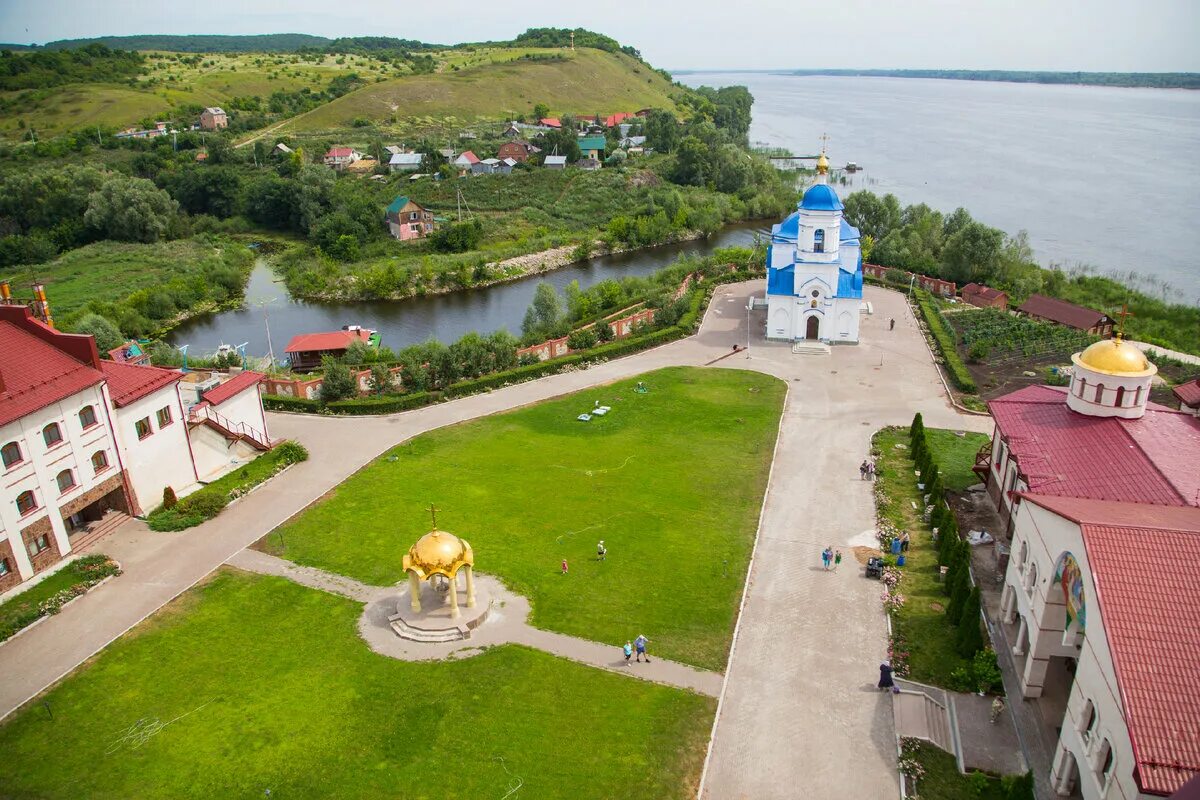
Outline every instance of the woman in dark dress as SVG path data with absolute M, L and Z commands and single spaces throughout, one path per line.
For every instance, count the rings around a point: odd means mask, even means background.
M 878 684 L 878 688 L 882 690 L 889 690 L 894 687 L 893 676 L 894 669 L 886 662 L 880 664 L 880 676 Z

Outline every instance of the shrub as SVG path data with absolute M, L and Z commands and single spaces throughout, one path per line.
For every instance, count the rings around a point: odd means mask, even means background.
M 438 401 L 442 397 L 440 392 L 418 392 L 405 395 L 397 395 L 346 400 L 331 403 L 326 407 L 328 411 L 337 414 L 355 415 L 388 414 L 418 408 Z
M 297 442 L 289 440 L 278 445 L 275 450 L 275 455 L 278 461 L 285 464 L 299 463 L 307 460 L 309 456 L 307 449 L 302 445 Z
M 169 510 L 175 507 L 178 501 L 175 493 L 172 487 L 166 486 L 163 491 L 162 506 L 165 509 Z
M 263 395 L 263 405 L 267 410 L 305 412 L 311 413 L 320 410 L 320 402 L 313 400 L 275 395 Z
M 593 348 L 597 343 L 597 338 L 595 332 L 590 328 L 587 328 L 579 330 L 573 331 L 568 335 L 567 342 L 568 348 L 572 350 L 583 350 Z
M 964 658 L 973 658 L 975 654 L 982 650 L 984 645 L 980 621 L 981 601 L 979 587 L 974 587 L 970 591 L 961 611 L 958 634 L 956 640 L 956 644 L 959 654 Z
M 950 599 L 946 611 L 946 617 L 951 623 L 957 625 L 962 618 L 964 607 L 971 590 L 968 571 L 957 561 L 950 569 L 947 582 L 950 587 Z
M 958 354 L 954 337 L 947 328 L 934 306 L 928 293 L 922 290 L 916 290 L 917 305 L 941 354 L 952 382 L 961 391 L 973 394 L 977 392 L 977 387 L 967 368 Z

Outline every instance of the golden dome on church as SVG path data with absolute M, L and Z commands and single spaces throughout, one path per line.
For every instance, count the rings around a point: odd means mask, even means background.
M 436 529 L 421 537 L 403 557 L 403 570 L 417 573 L 418 577 L 423 580 L 435 574 L 440 574 L 452 579 L 462 566 L 473 566 L 473 552 L 468 542 L 453 534 Z
M 816 166 L 819 174 L 825 174 L 828 172 L 829 164 L 826 154 L 822 151 L 817 160 Z
M 1118 336 L 1114 339 L 1095 342 L 1082 352 L 1073 356 L 1073 362 L 1095 372 L 1122 377 L 1142 377 L 1155 374 L 1158 370 L 1146 357 L 1140 349 Z

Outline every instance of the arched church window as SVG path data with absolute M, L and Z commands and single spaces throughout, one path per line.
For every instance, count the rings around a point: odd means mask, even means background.
M 1102 403 L 1103 400 L 1104 390 L 1105 389 L 1104 384 L 1100 383 L 1096 385 L 1095 397 L 1094 399 L 1097 404 Z
M 1125 389 L 1124 387 L 1118 387 L 1116 391 L 1115 406 L 1118 407 L 1123 407 L 1124 403 Z
M 816 229 L 814 236 L 814 252 L 819 253 L 824 253 L 825 233 L 824 229 Z
M 1079 377 L 1077 385 L 1077 396 L 1082 398 L 1086 389 L 1087 382 L 1085 377 Z
M 1134 406 L 1139 406 L 1141 399 L 1142 388 L 1143 387 L 1139 386 L 1135 388 L 1133 403 Z

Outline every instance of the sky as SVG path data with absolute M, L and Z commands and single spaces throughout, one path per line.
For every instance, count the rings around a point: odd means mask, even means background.
M 704 0 L 594 4 L 575 2 L 550 5 L 459 0 L 404 4 L 373 0 L 181 0 L 157 3 L 141 0 L 0 0 L 0 42 L 27 43 L 96 36 L 161 33 L 253 34 L 295 32 L 327 36 L 380 35 L 442 43 L 508 39 L 529 27 L 586 27 L 638 48 L 652 65 L 669 69 L 909 68 L 1016 69 L 1083 71 L 1200 71 L 1200 2 L 1196 0 L 801 0 Z

